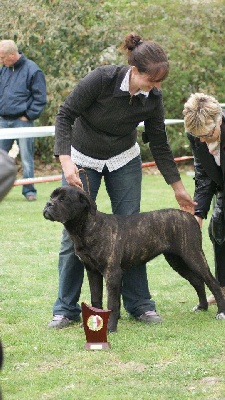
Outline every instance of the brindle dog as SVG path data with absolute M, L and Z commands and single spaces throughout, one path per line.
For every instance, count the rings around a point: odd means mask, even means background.
M 202 242 L 201 233 L 196 219 L 189 213 L 176 209 L 165 209 L 125 216 L 106 214 L 98 211 L 95 203 L 88 194 L 78 187 L 65 186 L 54 190 L 43 211 L 43 215 L 47 219 L 60 222 L 64 225 L 75 245 L 75 253 L 80 258 L 87 270 L 91 294 L 91 302 L 93 307 L 102 308 L 103 284 L 103 277 L 105 278 L 108 297 L 107 307 L 111 312 L 108 324 L 108 332 L 116 332 L 120 309 L 120 295 L 122 275 L 123 270 L 145 263 L 162 254 L 173 269 L 190 282 L 197 292 L 199 303 L 193 310 L 208 310 L 205 288 L 205 283 L 216 298 L 218 308 L 217 319 L 225 319 L 225 302 L 218 282 L 211 273 L 202 249 Z

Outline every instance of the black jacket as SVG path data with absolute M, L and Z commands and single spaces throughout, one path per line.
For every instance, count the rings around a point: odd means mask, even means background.
M 223 202 L 223 206 L 224 214 L 225 216 L 225 115 L 223 115 L 221 129 L 220 158 L 221 167 L 217 165 L 213 156 L 209 152 L 206 142 L 201 142 L 199 138 L 194 137 L 189 134 L 187 134 L 189 140 L 191 145 L 192 151 L 194 157 L 195 183 L 195 189 L 194 200 L 198 203 L 195 209 L 195 214 L 202 218 L 206 218 L 210 207 L 213 196 L 219 192 L 222 192 Z
M 12 187 L 16 177 L 17 169 L 14 159 L 11 158 L 4 150 L 0 149 L 0 201 L 2 200 Z

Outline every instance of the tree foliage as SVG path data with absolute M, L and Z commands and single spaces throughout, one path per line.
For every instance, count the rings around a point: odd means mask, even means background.
M 12 7 L 12 1 L 5 0 L 0 3 L 1 20 L 0 31 L 0 39 L 14 39 L 26 56 L 38 63 L 45 73 L 48 91 L 48 104 L 38 123 L 42 125 L 53 125 L 55 121 L 55 115 L 59 106 L 81 77 L 100 64 L 127 63 L 123 54 L 120 50 L 120 46 L 126 33 L 133 31 L 137 32 L 147 39 L 155 40 L 161 44 L 169 56 L 171 67 L 169 76 L 162 86 L 165 106 L 166 118 L 182 118 L 183 105 L 190 93 L 196 91 L 203 91 L 216 96 L 221 103 L 225 101 L 225 88 L 224 75 L 225 55 L 223 51 L 225 14 L 225 5 L 223 0 L 173 0 L 169 1 L 163 0 L 140 0 L 136 1 L 120 0 L 103 1 L 99 0 L 39 0 L 33 1 L 15 0 Z M 187 154 L 187 144 L 182 126 L 168 127 L 168 135 L 175 155 Z M 47 158 L 52 154 L 52 139 L 36 140 L 36 153 Z

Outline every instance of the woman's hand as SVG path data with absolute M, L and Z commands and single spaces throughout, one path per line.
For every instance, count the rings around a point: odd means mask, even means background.
M 191 197 L 186 191 L 181 180 L 172 184 L 171 185 L 174 191 L 176 199 L 179 205 L 181 210 L 186 211 L 194 215 L 195 209 L 195 205 L 197 205 L 197 203 L 193 201 Z
M 74 186 L 78 186 L 82 188 L 83 188 L 83 186 L 79 176 L 79 172 L 77 167 L 76 166 L 72 161 L 70 156 L 68 155 L 60 155 L 59 158 L 64 174 L 66 180 L 69 185 Z

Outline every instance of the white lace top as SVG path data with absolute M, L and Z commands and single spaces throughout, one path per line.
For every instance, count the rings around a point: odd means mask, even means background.
M 215 141 L 215 142 L 207 144 L 210 154 L 212 154 L 214 158 L 217 165 L 220 166 L 220 141 Z

